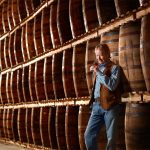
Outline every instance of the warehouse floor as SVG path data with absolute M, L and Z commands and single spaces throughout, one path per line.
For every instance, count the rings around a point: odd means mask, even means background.
M 11 144 L 0 142 L 0 150 L 28 150 L 24 148 L 23 147 L 12 144 Z

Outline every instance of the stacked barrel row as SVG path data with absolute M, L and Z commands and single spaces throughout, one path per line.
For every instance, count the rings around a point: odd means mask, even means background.
M 16 26 L 24 19 L 28 16 L 41 4 L 43 0 L 23 0 L 25 1 L 17 0 L 5 0 L 0 6 L 0 35 L 2 35 L 2 34 L 7 32 L 11 30 Z
M 115 6 L 115 2 L 112 0 L 99 2 L 98 0 L 89 2 L 86 0 L 67 0 L 61 1 L 63 0 L 54 1 L 51 5 L 45 8 L 32 19 L 25 24 L 7 37 L 1 40 L 1 52 L 0 56 L 1 64 L 1 69 L 3 70 L 7 68 L 12 67 L 20 63 L 25 62 L 41 54 L 46 51 L 57 47 L 74 38 L 76 38 L 86 32 L 90 31 L 94 28 L 105 23 L 110 20 L 117 17 Z M 18 0 L 12 0 L 11 3 L 6 0 L 1 7 L 5 4 L 8 8 L 13 7 L 5 10 L 6 17 L 5 21 L 0 21 L 4 24 L 3 26 L 9 30 L 11 30 L 4 26 L 11 22 L 7 19 L 10 18 L 15 21 L 18 20 L 22 21 L 24 19 L 19 19 L 21 14 L 25 14 L 23 18 L 30 15 L 37 7 L 42 2 L 38 1 L 32 1 L 30 0 L 22 2 Z M 11 14 L 15 17 L 7 17 Z M 1 14 L 3 19 L 3 12 L 2 14 Z M 17 23 L 13 26 L 16 26 L 18 22 Z M 15 3 L 13 6 L 13 2 Z M 11 12 L 9 13 L 9 9 Z
M 23 68 L 14 68 L 10 71 L 4 72 L 0 75 L 0 94 L 1 104 L 13 104 L 25 102 L 30 102 L 55 99 L 73 98 L 91 95 L 91 89 L 93 85 L 92 76 L 89 68 L 95 59 L 94 48 L 98 43 L 107 43 L 111 51 L 112 60 L 118 63 L 122 68 L 124 73 L 123 84 L 125 88 L 125 92 L 139 92 L 150 91 L 149 64 L 150 63 L 148 58 L 149 54 L 149 15 L 143 17 L 142 20 L 138 20 L 123 25 L 113 30 L 103 34 L 98 37 L 77 45 L 64 51 L 45 58 L 34 63 L 30 64 L 25 63 L 48 50 L 56 48 L 70 40 L 76 38 L 82 34 L 91 30 L 99 25 L 101 25 L 112 19 L 122 15 L 129 11 L 139 7 L 139 0 L 128 0 L 124 1 L 118 0 L 89 1 L 83 0 L 59 0 L 53 2 L 51 5 L 45 8 L 31 20 L 4 39 L 0 41 L 0 45 L 1 49 L 0 53 L 1 69 L 3 70 L 17 65 L 24 62 Z M 83 144 L 85 149 L 84 141 L 82 132 L 82 141 L 79 141 L 80 137 L 76 136 L 79 131 L 80 123 L 76 116 L 80 114 L 78 106 L 62 106 L 58 107 L 29 108 L 11 109 L 1 109 L 1 120 L 3 120 L 1 126 L 1 137 L 27 143 L 49 147 L 53 149 L 68 149 L 73 150 L 72 145 L 77 149 Z M 127 150 L 141 150 L 150 149 L 148 140 L 150 136 L 150 123 L 148 118 L 150 103 L 127 103 L 126 108 L 125 130 L 126 146 Z M 1 14 L 2 21 L 2 33 L 9 31 L 11 25 L 7 25 L 9 13 L 12 14 L 14 9 L 18 10 L 18 1 L 13 0 L 16 6 L 7 5 L 9 9 L 3 8 L 4 2 L 1 6 L 4 13 Z M 25 0 L 24 6 L 27 16 L 34 10 L 33 4 L 31 9 L 27 6 L 35 1 Z M 43 112 L 47 120 L 43 122 L 46 127 L 43 129 L 37 117 Z M 70 132 L 67 117 L 71 118 L 73 128 Z M 18 25 L 14 23 L 20 12 L 16 12 L 13 18 L 13 27 Z M 77 140 L 71 140 L 69 136 L 73 136 Z M 142 6 L 146 1 L 141 0 L 140 3 Z M 105 137 L 101 143 L 105 144 Z M 54 126 L 52 132 L 50 125 Z M 5 1 L 6 4 L 13 3 Z M 88 109 L 83 111 L 88 113 Z M 7 120 L 12 120 L 12 124 Z M 10 115 L 12 119 L 8 119 Z M 52 121 L 48 121 L 52 117 Z M 52 146 L 53 141 L 55 146 Z M 45 133 L 42 131 L 46 129 Z M 38 5 L 42 2 L 38 2 Z M 54 109 L 53 115 L 51 115 Z M 125 149 L 124 147 L 119 149 Z M 86 125 L 85 123 L 84 130 Z
M 15 142 L 20 142 L 24 144 L 32 144 L 37 146 L 47 147 L 51 149 L 74 150 L 84 150 L 85 148 L 84 137 L 84 133 L 90 113 L 89 112 L 89 108 L 86 106 L 60 106 L 56 107 L 49 107 L 33 108 L 5 109 L 0 109 L 0 137 L 7 140 L 11 140 Z M 117 144 L 118 150 L 121 148 L 124 149 L 125 145 L 124 137 L 123 110 L 120 119 L 120 123 L 118 127 L 118 140 Z M 105 129 L 102 129 L 102 133 L 100 139 L 99 147 L 103 148 L 106 147 L 106 140 Z

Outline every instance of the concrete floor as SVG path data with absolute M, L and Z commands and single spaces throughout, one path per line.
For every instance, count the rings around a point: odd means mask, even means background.
M 24 148 L 20 146 L 14 145 L 15 144 L 3 143 L 3 142 L 0 142 L 0 150 L 27 150 L 27 149 Z M 28 150 L 29 150 L 29 149 Z

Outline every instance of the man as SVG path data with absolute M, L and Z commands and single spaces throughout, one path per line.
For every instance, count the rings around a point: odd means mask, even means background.
M 120 67 L 112 62 L 111 60 L 110 62 L 110 52 L 108 46 L 105 44 L 101 44 L 97 46 L 96 45 L 95 51 L 96 59 L 96 63 L 92 66 L 90 68 L 91 71 L 93 71 L 94 78 L 94 85 L 90 102 L 90 106 L 92 103 L 92 110 L 87 127 L 85 133 L 85 142 L 87 150 L 98 150 L 97 139 L 98 136 L 102 125 L 105 124 L 106 128 L 107 140 L 107 150 L 116 150 L 115 142 L 117 125 L 118 121 L 119 114 L 120 108 L 120 104 L 119 106 L 120 100 L 119 84 L 120 72 Z

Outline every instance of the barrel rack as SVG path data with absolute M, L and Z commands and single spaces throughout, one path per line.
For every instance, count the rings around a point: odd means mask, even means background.
M 0 71 L 2 75 L 7 73 L 30 65 L 42 59 L 53 55 L 69 49 L 88 40 L 95 38 L 99 36 L 103 33 L 107 32 L 116 28 L 131 21 L 133 21 L 137 20 L 150 13 L 150 2 L 148 3 L 147 3 L 135 10 L 128 12 L 125 14 L 112 20 L 107 22 L 108 23 L 103 24 L 97 28 L 93 29 L 92 30 L 73 39 L 53 49 L 48 50 L 41 54 L 25 62 L 22 62 L 10 68 L 7 68 L 3 70 Z M 27 103 L 21 103 L 10 105 L 4 104 L 6 105 L 0 105 L 0 109 L 6 108 L 10 108 L 33 107 L 55 106 L 64 105 L 84 105 L 88 104 L 89 98 L 89 97 L 81 97 L 77 98 L 71 98 L 55 100 L 49 100 L 45 102 L 44 100 L 39 102 L 34 102 L 30 103 L 26 102 Z M 13 33 L 18 29 L 21 28 L 24 24 L 28 22 L 32 19 L 46 7 L 50 5 L 55 1 L 53 0 L 47 0 L 43 2 L 42 2 L 40 6 L 36 9 L 35 8 L 34 12 L 24 19 L 16 26 L 11 30 L 10 31 L 3 34 L 0 38 L 0 40 L 1 40 Z M 140 92 L 138 93 L 127 93 L 129 94 L 123 96 L 122 99 L 123 102 L 128 101 L 149 101 L 150 96 L 149 93 L 146 93 Z M 5 1 L 1 1 L 0 4 L 1 4 Z

